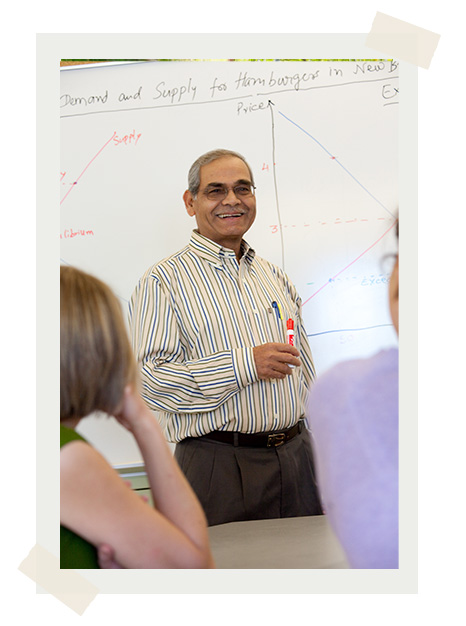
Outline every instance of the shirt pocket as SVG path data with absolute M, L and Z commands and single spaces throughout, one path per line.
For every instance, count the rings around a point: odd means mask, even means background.
M 281 302 L 279 310 L 272 306 L 259 309 L 255 311 L 257 331 L 260 344 L 271 342 L 284 343 L 288 343 L 287 334 L 287 320 L 292 318 L 296 325 L 297 317 L 297 313 Z

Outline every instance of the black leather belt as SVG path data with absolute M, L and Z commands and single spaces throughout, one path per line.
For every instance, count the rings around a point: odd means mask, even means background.
M 198 438 L 201 439 L 212 440 L 237 446 L 262 447 L 277 447 L 284 444 L 300 433 L 304 428 L 304 421 L 302 418 L 296 425 L 286 430 L 263 433 L 249 434 L 227 431 L 214 431 Z

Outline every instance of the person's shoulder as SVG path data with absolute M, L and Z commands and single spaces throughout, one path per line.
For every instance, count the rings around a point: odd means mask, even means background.
M 285 271 L 278 265 L 271 261 L 259 255 L 255 254 L 252 263 L 270 272 L 283 281 L 289 284 L 293 284 L 292 283 Z
M 322 384 L 337 380 L 353 382 L 358 380 L 363 380 L 366 376 L 372 377 L 382 370 L 389 368 L 396 368 L 398 363 L 398 348 L 390 348 L 381 350 L 372 355 L 366 357 L 346 360 L 340 362 L 334 365 L 321 375 L 318 379 L 316 383 Z
M 348 397 L 355 399 L 372 393 L 374 389 L 381 390 L 380 381 L 384 383 L 383 387 L 391 388 L 397 384 L 398 368 L 398 348 L 391 348 L 382 350 L 368 357 L 342 361 L 334 365 L 318 376 L 311 390 L 309 401 L 313 403 L 328 402 L 344 403 Z
M 84 479 L 87 475 L 91 482 L 96 475 L 95 472 L 104 468 L 108 470 L 110 466 L 103 456 L 93 447 L 82 438 L 71 440 L 60 449 L 60 474 L 61 478 L 65 483 L 68 478 L 74 478 L 77 471 Z
M 140 282 L 150 279 L 159 279 L 163 277 L 175 267 L 180 260 L 189 253 L 189 244 L 180 250 L 167 256 L 150 266 L 141 277 Z
M 331 390 L 338 386 L 340 398 L 344 388 L 352 383 L 354 379 L 359 377 L 359 370 L 362 360 L 360 359 L 351 359 L 339 362 L 333 365 L 318 375 L 312 388 L 311 395 L 315 397 L 320 393 L 321 394 Z
M 253 259 L 251 267 L 253 268 L 259 276 L 262 274 L 268 278 L 277 282 L 290 296 L 297 304 L 301 305 L 301 300 L 296 287 L 285 271 L 281 267 L 270 261 L 256 254 Z
M 66 445 L 62 445 L 60 449 L 60 471 L 65 473 L 75 467 L 80 467 L 82 463 L 93 463 L 100 454 L 82 438 L 73 438 L 66 442 Z
M 60 448 L 73 441 L 79 441 L 87 443 L 85 439 L 78 433 L 74 429 L 64 425 L 64 424 L 60 423 Z
M 278 272 L 282 272 L 281 268 L 277 265 L 269 260 L 255 253 L 254 255 L 253 262 L 267 267 L 274 271 Z
M 310 391 L 307 406 L 308 420 L 315 435 L 321 438 L 333 438 L 337 428 L 339 439 L 346 437 L 354 438 L 355 432 L 364 433 L 365 439 L 373 441 L 385 438 L 388 443 L 397 433 L 398 378 L 397 359 L 397 349 L 381 351 L 366 358 L 353 359 L 339 362 L 318 376 Z
M 398 349 L 394 347 L 392 348 L 382 349 L 370 356 L 353 361 L 353 370 L 356 375 L 364 379 L 375 379 L 390 372 L 396 373 L 398 369 Z

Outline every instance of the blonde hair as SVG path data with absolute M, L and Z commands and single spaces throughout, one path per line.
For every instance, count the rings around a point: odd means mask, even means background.
M 85 417 L 96 410 L 111 414 L 121 402 L 125 385 L 132 383 L 136 384 L 136 365 L 129 341 L 120 305 L 117 299 L 108 286 L 97 278 L 73 267 L 60 266 L 60 419 Z

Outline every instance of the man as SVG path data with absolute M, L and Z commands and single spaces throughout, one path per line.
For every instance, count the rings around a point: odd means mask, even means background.
M 282 270 L 257 256 L 243 238 L 257 216 L 252 172 L 242 155 L 226 150 L 215 150 L 200 157 L 189 170 L 188 187 L 183 196 L 188 214 L 196 218 L 197 228 L 184 249 L 150 268 L 142 277 L 131 298 L 130 317 L 133 347 L 142 372 L 142 396 L 150 408 L 159 412 L 168 440 L 176 443 L 175 456 L 202 504 L 210 525 L 243 520 L 322 514 L 315 482 L 309 434 L 305 427 L 304 410 L 308 389 L 314 377 L 312 357 L 301 319 L 300 297 Z M 286 338 L 286 321 L 292 318 L 295 328 L 295 346 L 288 345 Z

